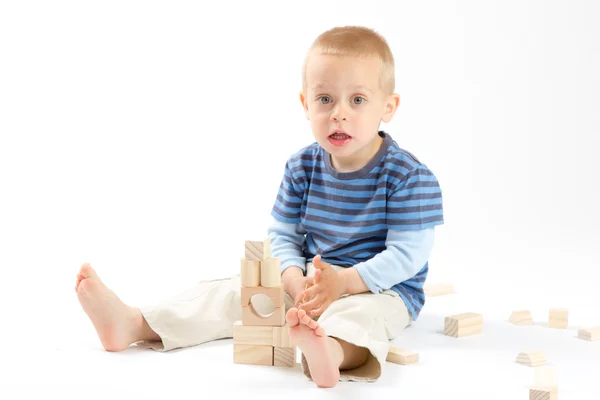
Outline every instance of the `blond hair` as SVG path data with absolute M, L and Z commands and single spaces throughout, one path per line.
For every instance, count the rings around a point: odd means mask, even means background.
M 312 54 L 322 54 L 348 56 L 363 58 L 378 59 L 381 63 L 380 87 L 387 94 L 393 93 L 395 86 L 395 78 L 394 74 L 395 68 L 394 58 L 387 42 L 384 37 L 372 29 L 360 26 L 344 26 L 342 27 L 336 27 L 324 32 L 317 37 L 309 49 L 305 58 L 302 70 L 302 87 L 303 93 L 306 93 L 306 67 Z

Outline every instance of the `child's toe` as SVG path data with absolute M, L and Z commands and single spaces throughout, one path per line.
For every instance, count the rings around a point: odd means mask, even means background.
M 289 309 L 286 314 L 286 321 L 289 326 L 295 326 L 299 324 L 298 311 L 298 309 L 294 307 Z

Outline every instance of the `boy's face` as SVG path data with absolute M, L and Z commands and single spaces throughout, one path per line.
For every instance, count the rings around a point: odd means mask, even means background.
M 380 121 L 389 122 L 399 103 L 399 96 L 395 94 L 387 94 L 380 88 L 380 61 L 373 59 L 365 59 L 349 56 L 326 55 L 312 54 L 309 59 L 306 69 L 306 93 L 301 93 L 300 98 L 307 117 L 311 122 L 311 128 L 317 142 L 331 154 L 333 164 L 336 169 L 349 171 L 359 169 L 368 163 L 378 150 L 382 140 L 378 135 Z

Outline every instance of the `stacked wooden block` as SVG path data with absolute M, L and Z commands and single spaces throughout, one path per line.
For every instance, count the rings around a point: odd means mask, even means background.
M 279 259 L 271 257 L 269 239 L 262 241 L 245 241 L 244 254 L 240 266 L 242 321 L 236 321 L 233 327 L 234 355 L 234 363 L 275 366 L 294 366 L 296 362 L 296 347 L 290 343 L 285 317 L 284 290 L 281 280 Z M 268 315 L 264 315 L 258 312 L 253 305 L 252 297 L 256 295 L 265 295 L 270 299 L 274 307 L 274 311 Z

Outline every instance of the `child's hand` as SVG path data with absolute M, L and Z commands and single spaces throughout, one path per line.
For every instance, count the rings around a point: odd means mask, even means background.
M 303 277 L 295 278 L 290 284 L 289 291 L 289 295 L 293 298 L 295 306 L 297 306 L 306 300 L 301 295 L 303 291 L 310 287 L 314 285 L 314 279 L 311 277 L 307 277 L 301 276 Z
M 319 316 L 326 310 L 331 303 L 339 298 L 343 295 L 345 290 L 343 281 L 335 270 L 327 263 L 321 261 L 321 256 L 317 255 L 312 262 L 315 267 L 314 284 L 313 286 L 303 291 L 300 295 L 301 298 L 305 297 L 311 300 L 299 306 L 300 309 L 304 309 L 310 316 Z

